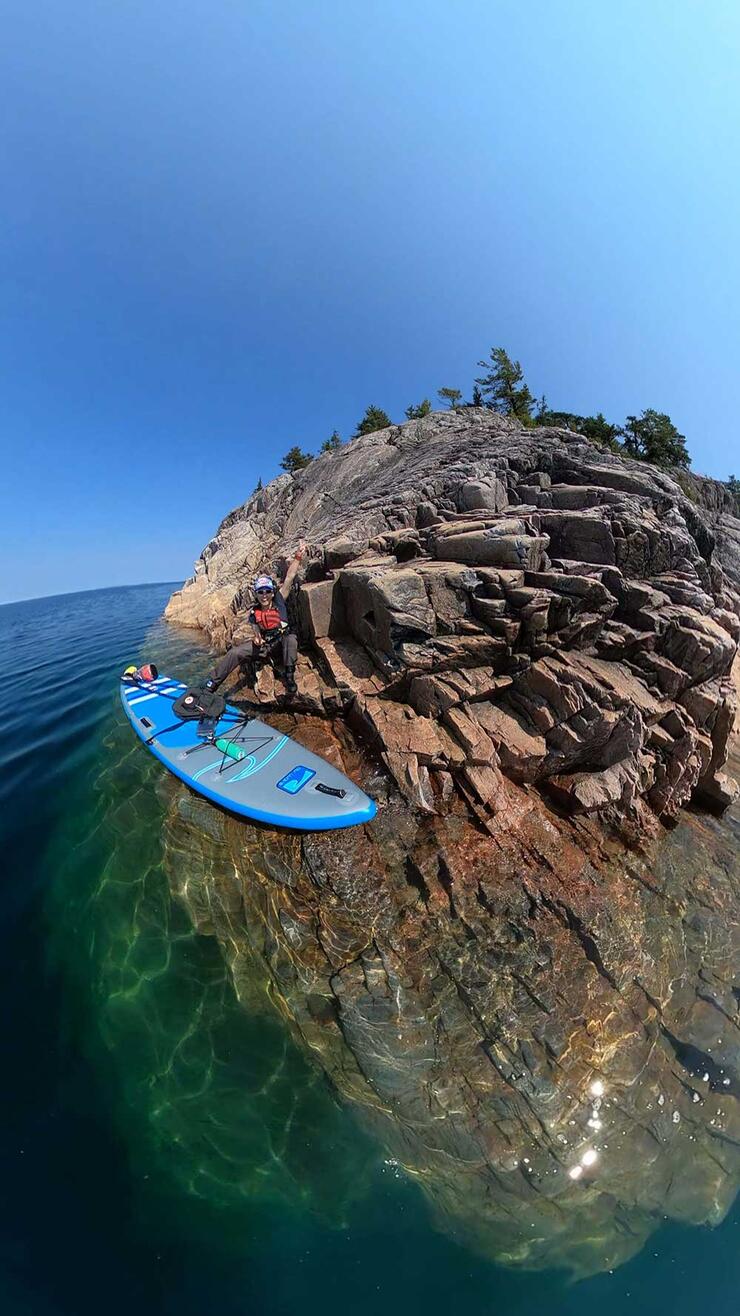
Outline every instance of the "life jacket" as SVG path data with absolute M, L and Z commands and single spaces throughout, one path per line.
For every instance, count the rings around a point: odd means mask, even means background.
M 250 620 L 255 622 L 264 636 L 273 639 L 277 637 L 282 626 L 288 624 L 288 616 L 285 602 L 280 594 L 276 593 L 270 606 L 264 607 L 255 606 L 250 613 Z

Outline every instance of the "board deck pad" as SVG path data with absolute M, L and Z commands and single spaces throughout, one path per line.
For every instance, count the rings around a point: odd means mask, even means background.
M 154 680 L 120 681 L 120 696 L 126 714 L 141 740 L 169 771 L 210 801 L 247 818 L 276 826 L 309 831 L 342 828 L 371 821 L 377 806 L 364 791 L 339 770 L 292 739 L 258 719 L 245 720 L 242 712 L 230 704 L 206 736 L 198 720 L 178 721 L 172 703 L 186 690 L 185 684 L 161 674 Z

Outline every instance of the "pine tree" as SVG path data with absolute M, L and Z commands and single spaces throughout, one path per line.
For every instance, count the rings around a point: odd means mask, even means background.
M 621 432 L 620 427 L 607 421 L 601 412 L 594 416 L 585 416 L 564 411 L 553 411 L 547 407 L 544 395 L 539 404 L 535 419 L 536 425 L 565 428 L 582 435 L 598 445 L 614 452 L 622 451 L 618 436 Z
M 618 437 L 621 432 L 620 427 L 607 421 L 602 412 L 598 412 L 596 416 L 577 418 L 580 422 L 577 429 L 588 439 L 613 452 L 619 452 L 623 449 Z
M 355 433 L 353 437 L 359 437 L 390 426 L 392 423 L 389 416 L 380 408 L 372 405 L 368 406 L 362 419 L 358 424 Z
M 685 438 L 677 429 L 667 414 L 658 412 L 653 409 L 645 409 L 640 417 L 628 416 L 622 431 L 624 438 L 624 449 L 630 456 L 664 467 L 677 466 L 686 469 L 690 468 L 690 459 Z
M 501 414 L 515 417 L 526 425 L 531 425 L 533 421 L 532 411 L 535 403 L 535 399 L 524 381 L 523 371 L 519 362 L 511 360 L 503 348 L 491 348 L 489 361 L 479 361 L 479 366 L 488 372 L 475 380 L 487 401 L 487 405 Z
M 306 467 L 313 459 L 312 455 L 302 451 L 300 447 L 296 445 L 287 452 L 280 463 L 281 468 L 285 471 L 292 474 Z
M 423 418 L 431 412 L 431 401 L 426 397 L 421 403 L 416 406 L 412 405 L 406 408 L 405 413 L 406 417 L 410 420 Z
M 478 384 L 476 383 L 473 389 L 471 401 L 469 405 L 473 408 L 479 408 L 485 405 L 484 399 Z
M 448 404 L 449 409 L 455 409 L 459 404 L 462 397 L 462 392 L 457 389 L 444 387 L 437 390 L 439 399 Z
M 585 418 L 576 414 L 563 411 L 555 411 L 540 405 L 534 419 L 536 424 L 542 426 L 549 426 L 569 429 L 575 432 L 580 432 L 580 426 Z
M 321 445 L 320 452 L 323 453 L 337 451 L 342 445 L 342 441 L 338 432 L 335 428 L 330 437 Z
M 258 481 L 255 489 L 255 493 L 256 492 L 262 491 L 263 487 L 262 481 L 260 476 L 258 479 Z

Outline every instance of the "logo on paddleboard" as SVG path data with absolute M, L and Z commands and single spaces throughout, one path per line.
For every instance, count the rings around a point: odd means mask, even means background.
M 316 775 L 314 771 L 304 766 L 298 766 L 295 767 L 276 784 L 278 788 L 292 795 L 296 794 Z

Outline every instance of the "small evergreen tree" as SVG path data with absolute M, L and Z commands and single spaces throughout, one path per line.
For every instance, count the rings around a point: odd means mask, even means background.
M 390 426 L 392 422 L 389 416 L 380 408 L 370 405 L 367 408 L 363 417 L 357 426 L 355 433 L 353 437 L 359 437 Z
M 335 428 L 330 437 L 321 445 L 320 452 L 322 453 L 336 451 L 342 446 L 342 441 L 338 432 Z
M 600 412 L 595 416 L 584 417 L 580 418 L 579 432 L 592 441 L 614 452 L 619 452 L 623 449 L 618 437 L 621 431 L 620 427 L 607 421 L 602 412 Z
M 546 401 L 543 397 L 540 402 L 535 418 L 536 425 L 549 426 L 569 429 L 575 432 L 581 432 L 581 426 L 585 418 L 574 413 L 552 410 L 545 405 Z
M 285 471 L 292 474 L 306 467 L 313 459 L 312 455 L 302 451 L 300 447 L 296 445 L 287 452 L 280 463 L 281 468 Z
M 459 404 L 462 397 L 462 392 L 458 389 L 444 387 L 437 390 L 439 399 L 448 404 L 449 409 L 455 409 Z
M 479 408 L 485 405 L 484 399 L 478 384 L 476 383 L 473 389 L 471 401 L 469 406 L 473 408 Z
M 425 398 L 421 403 L 416 406 L 412 405 L 406 408 L 405 413 L 406 417 L 410 420 L 423 418 L 431 412 L 431 403 L 429 399 Z
M 620 427 L 607 421 L 601 412 L 594 416 L 587 416 L 561 411 L 553 411 L 547 407 L 544 395 L 540 402 L 535 418 L 537 425 L 565 428 L 582 435 L 591 441 L 614 452 L 622 451 L 618 436 L 621 432 Z
M 679 432 L 666 413 L 660 413 L 652 409 L 645 409 L 640 417 L 628 416 L 622 431 L 624 438 L 624 449 L 630 456 L 664 467 L 676 466 L 688 469 L 690 465 L 690 457 L 687 449 L 685 437 Z
M 512 361 L 503 348 L 491 348 L 489 361 L 479 361 L 479 366 L 488 372 L 475 380 L 487 402 L 487 405 L 501 414 L 515 417 L 527 426 L 534 422 L 532 414 L 535 400 L 524 380 L 522 367 L 518 361 Z
M 256 492 L 262 491 L 263 487 L 263 484 L 261 478 L 259 476 L 255 491 Z

